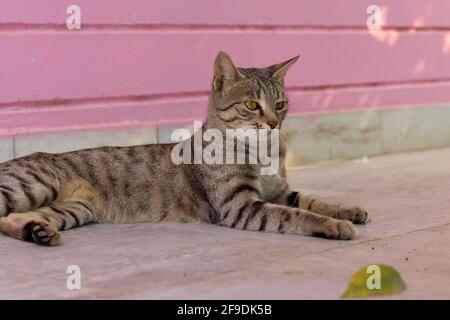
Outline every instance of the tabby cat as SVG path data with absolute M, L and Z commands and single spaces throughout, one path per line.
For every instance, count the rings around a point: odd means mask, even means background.
M 368 221 L 368 212 L 358 207 L 344 207 L 327 203 L 315 197 L 291 190 L 288 186 L 284 164 L 285 145 L 280 141 L 280 168 L 277 175 L 261 176 L 258 164 L 174 164 L 171 160 L 171 151 L 175 144 L 158 144 L 128 147 L 105 147 L 58 154 L 39 153 L 13 160 L 0 165 L 0 229 L 5 235 L 43 245 L 56 245 L 60 243 L 60 232 L 91 223 L 129 223 L 169 221 L 176 222 L 203 222 L 246 230 L 310 235 L 342 240 L 353 239 L 357 233 L 353 223 L 363 224 Z M 226 53 L 220 52 L 215 59 L 214 72 L 207 118 L 202 130 L 213 128 L 224 130 L 230 128 L 280 128 L 288 109 L 288 100 L 283 88 L 283 79 L 288 69 L 296 62 L 298 57 L 266 68 L 237 68 Z

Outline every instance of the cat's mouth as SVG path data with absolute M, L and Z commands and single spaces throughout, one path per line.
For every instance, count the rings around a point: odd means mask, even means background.
M 274 129 L 279 129 L 279 127 L 273 128 L 272 129 L 269 125 L 265 124 L 253 123 L 255 124 L 244 124 L 237 127 L 233 126 L 226 126 L 230 129 L 242 129 L 247 130 L 245 129 L 250 129 L 258 131 L 261 130 L 265 130 L 270 131 Z
M 254 129 L 259 130 L 263 129 L 264 130 L 270 131 L 274 129 L 279 129 L 279 127 L 272 128 L 272 127 L 267 124 L 255 124 L 250 128 Z

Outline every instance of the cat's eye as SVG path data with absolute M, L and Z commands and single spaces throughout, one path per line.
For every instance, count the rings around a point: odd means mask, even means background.
M 286 104 L 286 102 L 284 101 L 279 101 L 281 102 L 277 102 L 275 106 L 276 110 L 279 111 L 283 109 L 284 109 L 284 108 Z
M 256 110 L 258 107 L 259 106 L 257 102 L 253 101 L 248 101 L 243 104 L 250 110 Z

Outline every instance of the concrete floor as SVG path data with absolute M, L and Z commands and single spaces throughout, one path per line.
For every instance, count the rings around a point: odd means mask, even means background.
M 31 298 L 97 298 L 202 299 L 265 298 L 269 299 L 338 298 L 345 289 L 351 275 L 361 267 L 369 264 L 384 263 L 394 266 L 401 274 L 407 285 L 407 290 L 391 298 L 415 299 L 450 298 L 450 148 L 416 153 L 391 155 L 370 159 L 368 163 L 351 161 L 289 171 L 292 187 L 320 195 L 332 201 L 361 205 L 369 211 L 373 221 L 367 226 L 359 227 L 359 237 L 353 241 L 333 241 L 301 236 L 247 232 L 202 224 L 188 225 L 173 224 L 109 225 L 92 225 L 63 233 L 63 244 L 59 247 L 49 248 L 19 241 L 0 235 L 0 299 Z M 81 290 L 68 290 L 66 286 L 68 265 L 78 265 L 81 269 Z

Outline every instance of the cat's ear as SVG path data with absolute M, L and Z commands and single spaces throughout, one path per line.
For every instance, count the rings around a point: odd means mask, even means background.
M 297 56 L 293 58 L 284 62 L 274 65 L 271 66 L 267 68 L 269 71 L 273 79 L 282 83 L 287 72 L 292 65 L 296 63 L 299 58 L 299 56 Z
M 237 82 L 245 78 L 238 70 L 235 66 L 233 62 L 227 53 L 220 51 L 216 57 L 214 64 L 214 72 L 213 87 L 215 91 L 220 91 L 223 89 L 227 89 Z

